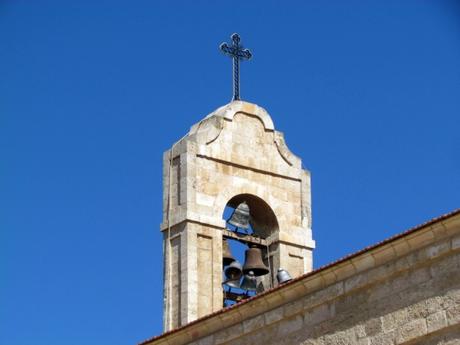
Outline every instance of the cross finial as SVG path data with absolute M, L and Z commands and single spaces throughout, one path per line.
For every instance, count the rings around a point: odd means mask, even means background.
M 248 49 L 244 49 L 240 44 L 240 37 L 237 33 L 231 35 L 232 43 L 231 47 L 225 42 L 220 45 L 220 49 L 226 54 L 233 58 L 233 101 L 240 100 L 239 72 L 239 63 L 240 59 L 244 59 L 248 60 L 252 57 L 252 53 Z

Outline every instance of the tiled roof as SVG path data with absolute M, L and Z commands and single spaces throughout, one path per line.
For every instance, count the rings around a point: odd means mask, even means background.
M 141 342 L 139 345 L 145 345 L 150 342 L 164 338 L 179 331 L 197 324 L 215 316 L 220 315 L 252 301 L 285 288 L 296 282 L 319 273 L 323 271 L 367 252 L 383 246 L 404 237 L 412 234 L 426 227 L 454 216 L 460 214 L 460 208 L 453 211 L 430 220 L 426 222 L 402 232 L 375 244 L 364 248 L 354 253 L 348 255 L 331 263 L 316 269 L 310 272 L 295 278 L 288 282 L 258 294 L 233 305 L 219 310 L 213 313 L 207 315 L 182 326 Z

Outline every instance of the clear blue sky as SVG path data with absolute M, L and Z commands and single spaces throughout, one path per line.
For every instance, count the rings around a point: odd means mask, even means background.
M 312 173 L 313 203 L 313 234 L 316 241 L 315 268 L 460 206 L 460 3 L 453 1 L 413 1 L 296 1 L 207 2 L 99 1 L 1 1 L 0 8 L 0 345 L 97 345 L 132 344 L 162 332 L 162 238 L 159 230 L 162 194 L 162 153 L 187 132 L 190 126 L 231 99 L 231 60 L 220 53 L 217 46 L 236 30 L 255 57 L 242 65 L 242 98 L 267 108 L 278 130 L 284 131 L 288 145 Z

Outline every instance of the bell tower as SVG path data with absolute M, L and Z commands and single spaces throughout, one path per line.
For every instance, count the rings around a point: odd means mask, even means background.
M 265 110 L 257 105 L 238 100 L 234 101 L 216 110 L 192 127 L 187 135 L 174 144 L 163 156 L 163 221 L 161 225 L 164 247 L 164 330 L 168 331 L 223 308 L 224 290 L 223 257 L 228 255 L 227 241 L 242 241 L 250 246 L 246 254 L 246 261 L 251 260 L 248 279 L 260 283 L 267 289 L 278 284 L 276 277 L 279 268 L 284 268 L 293 278 L 312 270 L 312 252 L 315 245 L 312 239 L 311 218 L 310 173 L 302 168 L 301 160 L 288 149 L 282 133 L 275 130 L 271 117 Z M 226 206 L 235 209 L 231 219 L 223 219 Z M 251 230 L 244 234 L 246 225 L 246 221 L 250 222 Z M 226 258 L 225 265 L 233 261 Z M 240 232 L 238 226 L 244 229 Z

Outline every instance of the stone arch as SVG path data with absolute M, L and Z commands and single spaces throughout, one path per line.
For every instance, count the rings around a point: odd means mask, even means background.
M 255 234 L 263 238 L 266 238 L 275 232 L 279 232 L 279 217 L 274 209 L 270 204 L 269 200 L 270 200 L 268 191 L 262 191 L 248 184 L 243 188 L 228 188 L 219 194 L 214 203 L 214 211 L 216 215 L 218 214 L 223 215 L 226 206 L 230 206 L 236 208 L 241 202 L 246 201 L 251 211 L 252 224 L 254 228 Z
M 253 226 L 254 234 L 262 238 L 266 238 L 275 232 L 279 231 L 278 221 L 275 214 L 269 205 L 262 199 L 254 195 L 250 194 L 240 194 L 236 195 L 228 201 L 227 205 L 235 209 L 240 203 L 245 202 L 247 203 L 250 209 L 251 221 L 251 225 Z

